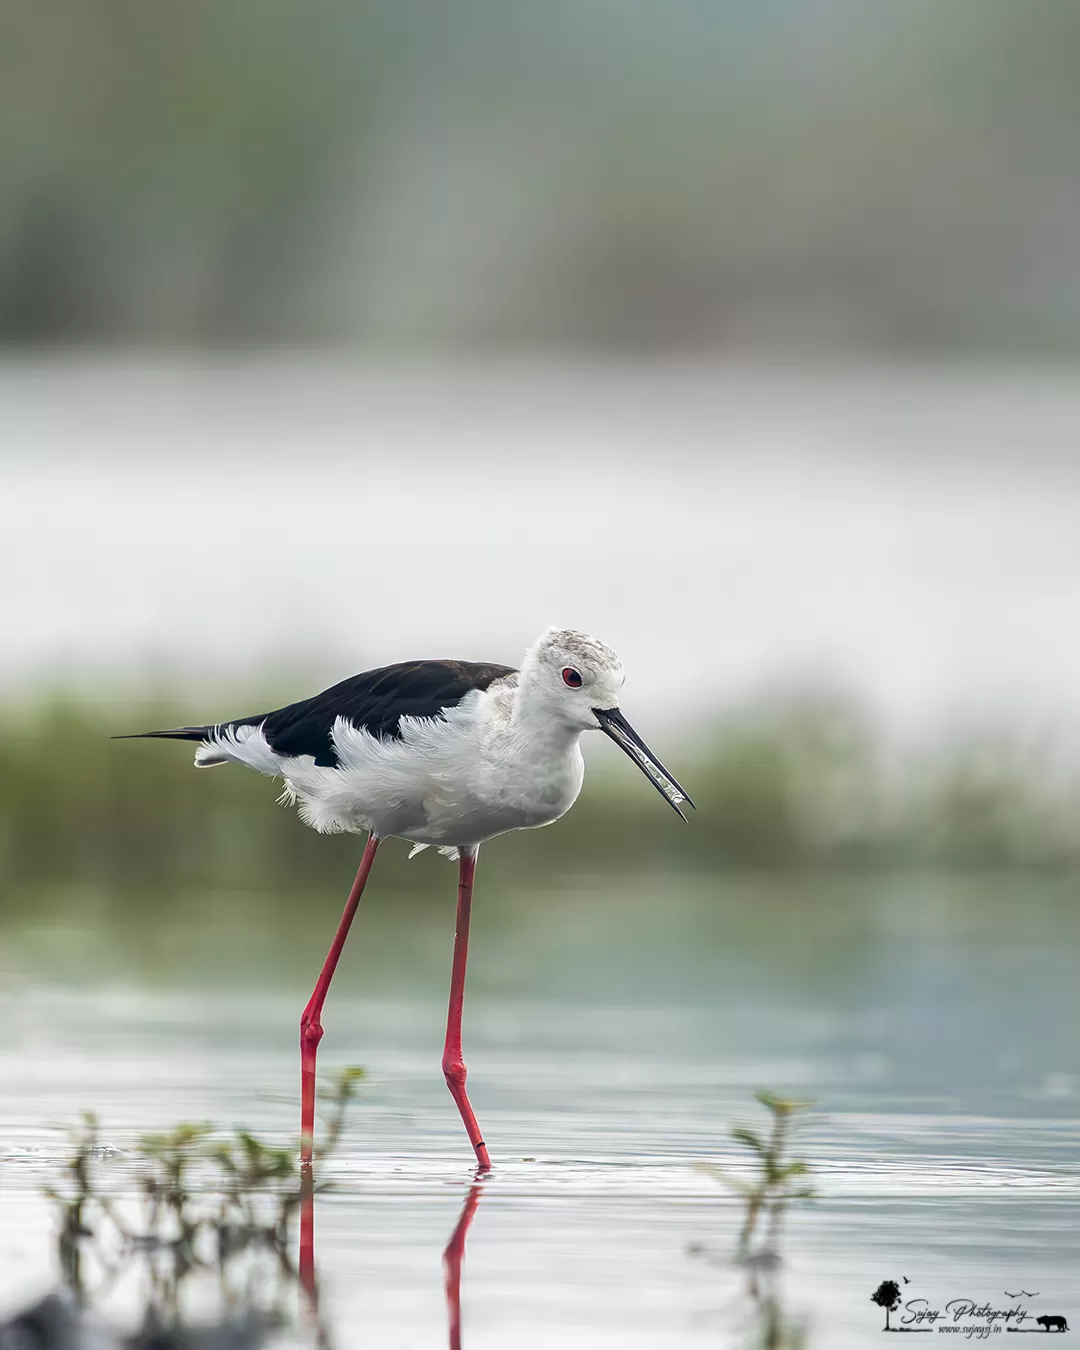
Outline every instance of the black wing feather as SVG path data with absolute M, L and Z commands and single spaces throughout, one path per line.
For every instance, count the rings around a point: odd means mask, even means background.
M 330 737 L 335 721 L 340 717 L 380 738 L 399 738 L 401 717 L 431 718 L 458 704 L 471 690 L 484 690 L 496 680 L 514 672 L 511 667 L 446 660 L 406 662 L 380 668 L 346 679 L 312 698 L 288 706 L 262 717 L 243 719 L 239 725 L 262 722 L 264 735 L 274 751 L 287 756 L 312 755 L 317 764 L 335 765 L 339 762 Z
M 334 767 L 339 763 L 331 737 L 333 726 L 339 717 L 379 738 L 399 738 L 401 717 L 435 718 L 457 704 L 472 690 L 486 690 L 494 681 L 516 672 L 512 666 L 448 660 L 401 662 L 355 675 L 310 698 L 270 712 L 219 724 L 147 733 L 143 736 L 200 741 L 227 729 L 260 724 L 270 748 L 284 756 L 312 755 L 316 764 Z

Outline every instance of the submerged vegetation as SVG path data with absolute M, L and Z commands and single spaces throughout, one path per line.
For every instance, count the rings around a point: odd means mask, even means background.
M 752 1262 L 766 1251 L 777 1251 L 784 1212 L 793 1201 L 814 1199 L 816 1192 L 807 1180 L 811 1170 L 807 1161 L 788 1157 L 792 1134 L 797 1117 L 811 1106 L 810 1102 L 789 1100 L 767 1091 L 758 1091 L 754 1097 L 771 1113 L 772 1123 L 768 1136 L 742 1124 L 731 1130 L 733 1140 L 751 1153 L 757 1175 L 745 1178 L 709 1163 L 702 1163 L 700 1169 L 714 1176 L 744 1199 L 746 1204 L 745 1219 L 739 1234 L 736 1256 L 739 1261 Z M 765 1233 L 756 1249 L 753 1241 L 758 1234 L 760 1221 L 764 1221 Z
M 216 1286 L 219 1318 L 253 1336 L 287 1319 L 287 1304 L 299 1285 L 314 1298 L 314 1278 L 295 1257 L 296 1217 L 313 1196 L 312 1174 L 298 1165 L 299 1145 L 274 1147 L 247 1130 L 224 1132 L 207 1123 L 182 1123 L 167 1131 L 144 1135 L 131 1150 L 120 1151 L 103 1141 L 97 1117 L 88 1111 L 70 1133 L 71 1149 L 58 1178 L 43 1191 L 58 1211 L 58 1254 L 64 1289 L 78 1307 L 91 1306 L 137 1266 L 144 1294 L 139 1336 L 171 1336 L 184 1327 L 188 1287 L 209 1276 Z M 340 1071 L 327 1095 L 327 1122 L 319 1157 L 325 1161 L 339 1144 L 346 1112 L 364 1073 L 355 1067 Z M 325 1334 L 317 1327 L 319 1344 L 325 1343 Z
M 558 849 L 547 831 L 525 832 L 486 850 L 485 871 L 514 883 L 542 884 L 545 874 L 598 870 L 628 875 L 659 867 L 701 873 L 1016 868 L 1067 872 L 1080 867 L 1080 771 L 1056 745 L 998 734 L 957 736 L 923 752 L 892 750 L 862 708 L 837 696 L 809 693 L 735 709 L 689 746 L 665 737 L 664 756 L 691 788 L 699 807 L 689 829 L 665 818 L 630 766 L 596 754 L 585 793 L 558 829 Z M 49 701 L 0 716 L 0 908 L 19 905 L 19 896 L 74 886 L 115 899 L 214 889 L 295 895 L 326 892 L 334 903 L 357 854 L 355 839 L 320 839 L 289 812 L 273 808 L 274 785 L 242 770 L 193 773 L 188 753 L 178 746 L 110 741 L 111 733 L 183 720 L 179 708 L 142 705 L 111 712 L 70 701 Z M 430 889 L 420 866 L 407 866 L 402 858 L 382 867 L 380 889 Z
M 793 1202 L 813 1199 L 816 1193 L 808 1181 L 811 1169 L 807 1161 L 789 1156 L 793 1131 L 799 1116 L 809 1108 L 810 1102 L 789 1100 L 767 1091 L 759 1091 L 754 1096 L 771 1114 L 771 1127 L 767 1135 L 742 1124 L 731 1129 L 732 1139 L 751 1154 L 753 1173 L 748 1177 L 710 1163 L 701 1163 L 699 1169 L 713 1176 L 742 1199 L 745 1207 L 734 1253 L 734 1262 L 746 1271 L 746 1294 L 751 1312 L 751 1342 L 763 1350 L 801 1350 L 808 1340 L 805 1323 L 790 1316 L 783 1305 L 780 1277 L 784 1265 L 782 1247 L 784 1214 Z M 706 1248 L 694 1245 L 688 1253 L 720 1264 Z

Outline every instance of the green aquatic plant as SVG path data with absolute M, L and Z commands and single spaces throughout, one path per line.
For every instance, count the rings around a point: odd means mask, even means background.
M 810 1108 L 811 1102 L 787 1099 L 763 1090 L 753 1095 L 771 1114 L 771 1128 L 766 1134 L 745 1125 L 733 1126 L 730 1137 L 752 1155 L 756 1174 L 747 1178 L 711 1163 L 700 1163 L 699 1169 L 716 1178 L 745 1201 L 745 1210 L 736 1245 L 734 1260 L 747 1274 L 747 1294 L 752 1315 L 751 1344 L 763 1350 L 802 1350 L 808 1335 L 805 1323 L 789 1315 L 783 1306 L 779 1279 L 783 1263 L 781 1248 L 782 1217 L 790 1203 L 813 1198 L 816 1192 L 806 1179 L 812 1170 L 804 1159 L 790 1157 L 791 1140 L 798 1117 Z M 690 1247 L 691 1255 L 710 1255 L 702 1245 Z M 754 1244 L 763 1216 L 766 1221 L 761 1241 Z
M 100 1142 L 98 1118 L 94 1112 L 86 1111 L 81 1115 L 79 1124 L 68 1131 L 72 1146 L 71 1155 L 61 1167 L 61 1174 L 55 1185 L 47 1183 L 42 1187 L 43 1193 L 59 1210 L 58 1255 L 63 1281 L 71 1288 L 79 1289 L 82 1285 L 81 1239 L 93 1237 L 93 1225 L 100 1215 L 109 1213 L 108 1202 L 98 1194 L 93 1167 L 104 1151 Z
M 300 1278 L 292 1255 L 294 1222 L 301 1205 L 313 1196 L 313 1179 L 299 1167 L 299 1143 L 286 1147 L 267 1143 L 245 1128 L 225 1133 L 206 1122 L 183 1122 L 168 1130 L 144 1134 L 131 1150 L 120 1151 L 103 1142 L 98 1116 L 86 1111 L 69 1133 L 71 1149 L 55 1180 L 42 1188 L 59 1212 L 58 1249 L 63 1282 L 81 1301 L 109 1286 L 135 1262 L 142 1263 L 145 1275 L 144 1329 L 181 1325 L 180 1294 L 192 1275 L 216 1274 L 224 1312 L 241 1312 L 264 1325 L 282 1321 L 284 1299 Z M 331 1157 L 341 1140 L 346 1112 L 365 1073 L 353 1066 L 339 1073 L 324 1098 L 328 1107 L 320 1159 Z M 134 1181 L 135 1197 L 122 1197 L 113 1184 L 116 1164 L 122 1164 L 126 1181 Z M 258 1254 L 268 1255 L 277 1278 L 268 1280 Z M 253 1260 L 235 1260 L 243 1252 Z
M 743 1259 L 748 1253 L 759 1222 L 764 1215 L 768 1220 L 767 1242 L 777 1238 L 783 1214 L 790 1202 L 813 1199 L 816 1192 L 807 1181 L 811 1168 L 805 1160 L 788 1156 L 793 1130 L 798 1116 L 811 1108 L 812 1102 L 786 1099 L 763 1089 L 755 1093 L 755 1098 L 771 1113 L 771 1129 L 767 1135 L 744 1125 L 733 1126 L 730 1136 L 752 1154 L 757 1167 L 757 1175 L 748 1179 L 710 1163 L 699 1164 L 702 1170 L 713 1176 L 746 1200 L 746 1210 L 737 1245 L 737 1256 Z

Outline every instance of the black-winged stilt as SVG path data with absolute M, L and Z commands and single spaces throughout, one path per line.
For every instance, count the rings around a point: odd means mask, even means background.
M 548 825 L 568 811 L 580 792 L 585 768 L 579 744 L 583 731 L 601 729 L 633 759 L 676 812 L 690 798 L 627 722 L 617 706 L 624 673 L 616 652 L 594 637 L 572 630 L 549 629 L 526 654 L 522 668 L 446 660 L 405 662 L 356 675 L 307 700 L 272 712 L 221 723 L 142 733 L 146 736 L 199 742 L 194 762 L 200 767 L 236 762 L 285 781 L 283 801 L 296 804 L 304 821 L 319 831 L 367 833 L 367 842 L 341 921 L 300 1025 L 302 1069 L 302 1161 L 311 1161 L 314 1120 L 316 1056 L 326 995 L 381 840 L 392 835 L 414 843 L 414 852 L 432 845 L 459 862 L 458 906 L 443 1071 L 482 1170 L 491 1168 L 488 1152 L 466 1093 L 461 1028 L 473 883 L 479 845 L 504 832 Z

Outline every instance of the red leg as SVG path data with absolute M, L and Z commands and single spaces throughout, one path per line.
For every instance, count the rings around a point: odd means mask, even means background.
M 466 972 L 472 892 L 477 856 L 476 850 L 461 850 L 460 876 L 451 986 L 449 1002 L 447 1030 L 442 1065 L 446 1081 L 455 1101 L 482 1171 L 490 1170 L 490 1158 L 465 1089 L 467 1072 L 462 1053 L 461 1028 Z
M 461 1350 L 460 1280 L 466 1240 L 483 1189 L 482 1185 L 474 1183 L 470 1188 L 458 1222 L 443 1253 L 445 1277 L 445 1288 L 448 1314 L 450 1350 Z
M 378 848 L 379 839 L 372 833 L 367 841 L 359 868 L 331 947 L 312 995 L 300 1019 L 300 1035 L 302 1079 L 301 1163 L 310 1164 L 312 1159 L 314 1126 L 316 1058 L 318 1046 L 323 1034 L 321 1015 L 326 996 Z

